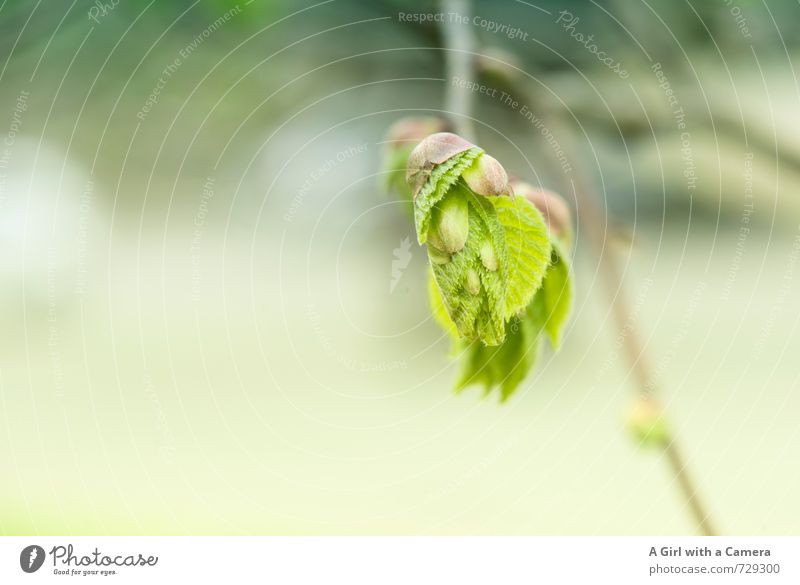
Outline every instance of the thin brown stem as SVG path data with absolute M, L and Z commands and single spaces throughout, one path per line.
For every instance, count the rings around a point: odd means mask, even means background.
M 622 332 L 623 345 L 636 383 L 637 392 L 645 399 L 654 400 L 656 395 L 655 380 L 648 362 L 644 345 L 632 314 L 624 285 L 623 274 L 609 240 L 606 217 L 600 205 L 598 196 L 593 192 L 588 182 L 580 172 L 578 163 L 573 162 L 575 177 L 572 185 L 576 199 L 579 221 L 584 227 L 592 247 L 598 255 L 599 268 L 598 273 L 617 328 Z M 672 471 L 700 534 L 711 536 L 716 534 L 708 511 L 700 499 L 698 490 L 687 469 L 687 465 L 673 434 L 664 445 L 665 457 Z M 550 121 L 550 130 L 565 142 L 570 134 L 565 128 L 555 128 L 556 122 Z
M 698 530 L 702 535 L 709 536 L 713 536 L 717 534 L 710 518 L 709 513 L 701 501 L 696 488 L 687 470 L 685 461 L 674 439 L 664 447 L 665 453 L 683 495 L 694 519 L 697 524 Z
M 623 332 L 623 346 L 636 383 L 637 393 L 645 399 L 655 400 L 654 380 L 626 292 L 622 273 L 614 251 L 609 244 L 606 216 L 596 195 L 580 170 L 577 159 L 573 164 L 575 179 L 573 185 L 579 211 L 579 220 L 586 230 L 592 247 L 598 254 L 599 276 L 617 328 Z M 446 54 L 447 89 L 445 101 L 447 110 L 458 133 L 468 140 L 474 139 L 471 111 L 471 92 L 453 83 L 454 78 L 473 82 L 474 70 L 474 38 L 470 27 L 452 22 L 452 15 L 470 18 L 470 0 L 441 0 L 441 6 L 445 17 L 442 30 Z M 708 511 L 700 500 L 698 490 L 687 469 L 687 465 L 673 435 L 664 446 L 665 457 L 700 533 L 711 536 L 716 534 Z M 547 121 L 551 133 L 561 137 L 565 143 L 571 134 L 566 127 L 560 127 L 556 119 Z

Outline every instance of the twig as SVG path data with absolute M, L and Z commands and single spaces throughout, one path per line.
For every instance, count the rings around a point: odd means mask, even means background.
M 674 473 L 683 494 L 697 524 L 700 533 L 707 536 L 713 536 L 718 533 L 714 528 L 707 510 L 700 500 L 697 490 L 686 469 L 686 464 L 673 438 L 665 447 L 665 454 Z
M 442 0 L 441 7 L 445 17 L 442 22 L 442 34 L 445 51 L 445 68 L 448 74 L 445 92 L 445 106 L 456 132 L 467 140 L 474 141 L 474 126 L 470 114 L 472 110 L 472 92 L 459 84 L 453 83 L 454 79 L 469 82 L 473 81 L 474 37 L 472 27 L 461 23 L 470 18 L 470 7 L 469 0 Z
M 579 220 L 587 230 L 592 246 L 599 256 L 599 273 L 617 328 L 627 331 L 623 343 L 637 386 L 637 392 L 644 399 L 655 400 L 654 381 L 639 334 L 631 317 L 622 274 L 613 251 L 609 245 L 604 212 L 599 205 L 599 199 L 574 163 L 573 167 L 575 175 L 574 189 L 580 213 Z M 446 51 L 446 71 L 449 76 L 445 101 L 447 109 L 458 134 L 471 141 L 474 135 L 471 114 L 471 92 L 452 83 L 453 77 L 472 82 L 473 68 L 474 39 L 470 27 L 454 23 L 451 15 L 468 18 L 470 11 L 469 0 L 442 0 L 441 5 L 445 15 L 442 32 Z M 716 534 L 709 513 L 699 498 L 698 490 L 690 476 L 684 459 L 673 435 L 667 441 L 664 447 L 665 457 L 673 472 L 681 492 L 701 534 L 710 536 Z M 548 120 L 549 128 L 554 135 L 567 136 L 572 135 L 565 128 L 558 128 L 556 120 Z
M 620 331 L 625 330 L 626 334 L 622 336 L 624 348 L 636 382 L 638 394 L 644 399 L 655 401 L 656 390 L 644 347 L 629 309 L 630 305 L 626 296 L 623 278 L 614 250 L 610 246 L 604 213 L 599 206 L 599 199 L 593 191 L 575 163 L 573 169 L 575 176 L 573 187 L 579 211 L 578 219 L 585 228 L 592 247 L 598 255 L 599 267 L 598 272 L 616 325 Z M 664 448 L 666 459 L 672 470 L 682 494 L 701 534 L 711 536 L 716 534 L 708 511 L 700 499 L 698 490 L 689 474 L 686 463 L 677 444 L 674 434 L 672 430 Z M 559 128 L 551 119 L 548 123 L 551 133 L 564 137 L 571 135 L 567 130 Z

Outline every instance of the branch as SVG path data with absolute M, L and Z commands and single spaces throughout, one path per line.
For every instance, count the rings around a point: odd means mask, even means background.
M 580 171 L 580 164 L 577 160 L 572 163 L 575 179 L 573 183 L 577 206 L 580 211 L 578 218 L 588 234 L 591 246 L 598 255 L 599 268 L 598 273 L 617 328 L 627 334 L 622 336 L 624 349 L 637 385 L 637 392 L 643 399 L 655 401 L 656 390 L 654 386 L 654 380 L 636 322 L 632 317 L 621 270 L 609 240 L 604 213 L 599 204 L 600 200 Z M 689 475 L 686 463 L 678 446 L 674 435 L 671 431 L 664 447 L 666 459 L 672 470 L 682 494 L 701 534 L 711 536 L 716 534 L 707 509 L 700 499 L 698 489 Z M 557 122 L 550 119 L 547 123 L 553 135 L 570 136 L 569 130 L 560 127 Z
M 473 81 L 474 73 L 474 50 L 475 44 L 472 26 L 463 24 L 463 19 L 470 19 L 470 7 L 469 0 L 441 0 L 441 7 L 445 17 L 442 23 L 442 34 L 445 53 L 445 70 L 447 74 L 445 93 L 445 107 L 457 134 L 474 143 L 475 138 L 474 127 L 471 116 L 472 104 L 472 92 L 462 86 L 453 83 L 454 78 L 469 82 Z
M 637 392 L 642 398 L 655 401 L 653 378 L 635 321 L 631 317 L 622 272 L 607 237 L 605 217 L 598 198 L 579 169 L 578 160 L 572 164 L 576 178 L 573 186 L 580 211 L 579 219 L 589 234 L 592 248 L 598 253 L 602 285 L 617 327 L 628 332 L 623 338 L 625 351 L 637 385 Z M 454 77 L 469 82 L 474 81 L 474 38 L 471 27 L 460 23 L 470 16 L 469 0 L 441 0 L 442 11 L 445 15 L 442 25 L 443 42 L 446 53 L 445 69 L 448 77 L 445 100 L 445 105 L 457 133 L 473 142 L 474 136 L 471 114 L 471 92 L 452 83 Z M 675 437 L 671 435 L 664 446 L 664 452 L 683 496 L 701 534 L 710 536 L 716 534 L 708 511 L 700 500 L 697 488 L 687 470 L 687 465 L 677 445 Z M 548 120 L 547 124 L 554 135 L 571 136 L 572 132 L 560 126 L 556 120 Z M 454 22 L 453 14 L 460 17 Z

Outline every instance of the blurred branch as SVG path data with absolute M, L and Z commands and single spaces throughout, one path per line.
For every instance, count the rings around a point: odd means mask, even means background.
M 642 400 L 656 403 L 654 379 L 636 322 L 629 308 L 630 304 L 625 289 L 623 274 L 608 236 L 606 217 L 599 204 L 600 200 L 580 171 L 578 163 L 574 161 L 573 168 L 576 175 L 572 185 L 580 212 L 579 219 L 587 231 L 591 246 L 598 256 L 598 273 L 617 328 L 622 332 L 623 345 L 637 386 L 637 392 Z M 713 536 L 716 532 L 710 519 L 710 514 L 700 499 L 698 489 L 690 475 L 673 433 L 669 430 L 669 435 L 663 447 L 666 458 L 699 531 L 702 535 Z M 568 130 L 559 128 L 557 123 L 550 120 L 548 124 L 553 134 L 565 137 L 570 135 Z
M 608 219 L 601 203 L 601 199 L 592 187 L 588 174 L 583 170 L 579 156 L 573 156 L 571 162 L 574 179 L 564 184 L 574 192 L 578 211 L 577 218 L 587 231 L 590 246 L 597 255 L 599 264 L 598 275 L 616 327 L 622 333 L 623 347 L 634 378 L 639 399 L 647 403 L 660 413 L 656 397 L 655 380 L 636 321 L 633 317 L 621 269 L 611 242 L 613 235 L 608 227 Z M 716 534 L 709 512 L 699 497 L 699 491 L 688 471 L 687 465 L 674 435 L 664 425 L 666 436 L 662 444 L 666 460 L 672 471 L 678 486 L 696 524 L 699 533 L 707 536 Z M 552 135 L 557 136 L 565 152 L 576 152 L 573 141 L 576 131 L 560 121 L 558 117 L 544 111 L 540 116 Z M 520 95 L 530 96 L 532 108 L 536 108 L 536 92 L 528 89 L 520 78 L 516 82 Z M 547 155 L 553 159 L 554 169 L 562 165 L 551 148 L 545 148 Z
M 623 332 L 624 347 L 637 387 L 639 399 L 656 403 L 652 371 L 647 360 L 645 349 L 631 312 L 622 273 L 608 236 L 606 216 L 600 204 L 601 200 L 593 190 L 586 174 L 581 171 L 578 157 L 574 157 L 573 168 L 575 178 L 571 184 L 580 213 L 578 217 L 588 233 L 591 246 L 598 255 L 599 275 L 617 328 Z M 445 17 L 443 24 L 444 47 L 447 53 L 446 63 L 447 85 L 445 106 L 458 133 L 468 140 L 473 140 L 473 128 L 471 116 L 471 92 L 463 89 L 452 83 L 453 78 L 474 82 L 474 38 L 470 27 L 451 22 L 449 17 Z M 663 444 L 664 454 L 700 533 L 709 536 L 716 534 L 708 511 L 700 499 L 698 490 L 687 469 L 687 464 L 678 448 L 674 434 L 668 434 Z M 469 0 L 441 0 L 442 13 L 469 18 Z M 562 137 L 564 143 L 571 139 L 574 132 L 553 118 L 545 121 L 552 134 Z M 565 143 L 564 150 L 568 152 L 576 151 Z M 523 95 L 536 95 L 522 87 Z M 555 158 L 552 149 L 546 149 L 551 157 Z M 555 160 L 556 167 L 561 163 Z
M 468 82 L 473 81 L 473 69 L 475 44 L 472 27 L 451 21 L 454 15 L 460 19 L 469 19 L 471 13 L 469 0 L 442 0 L 441 9 L 445 16 L 442 23 L 442 35 L 445 53 L 445 70 L 447 74 L 445 93 L 445 106 L 457 134 L 470 141 L 474 141 L 474 126 L 470 115 L 472 104 L 472 91 L 452 82 L 454 78 Z

